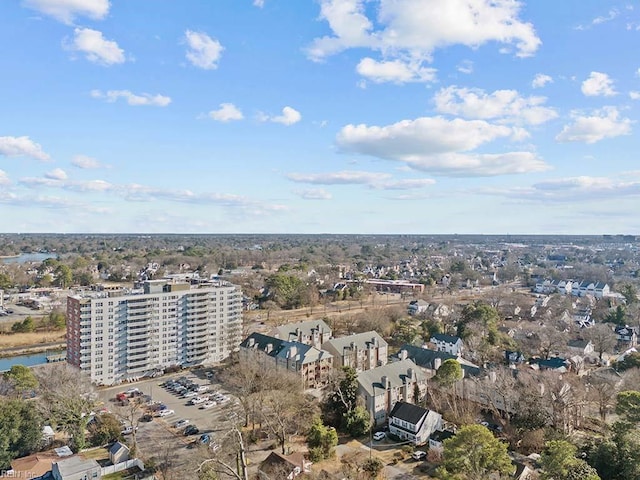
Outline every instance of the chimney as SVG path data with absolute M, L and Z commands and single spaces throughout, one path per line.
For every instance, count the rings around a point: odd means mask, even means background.
M 255 339 L 253 338 L 249 338 L 248 342 L 248 346 L 249 348 L 254 347 L 255 343 Z
M 381 383 L 384 389 L 386 389 L 390 388 L 390 383 L 387 376 L 382 376 L 381 379 Z
M 378 345 L 378 341 L 376 337 L 372 337 L 372 338 L 371 342 L 373 346 L 377 347 Z
M 410 381 L 413 381 L 414 377 L 414 372 L 413 368 L 408 368 L 407 372 L 407 376 Z
M 433 363 L 434 367 L 434 370 L 438 370 L 440 367 L 442 362 L 441 358 L 435 358 Z
M 266 353 L 268 354 L 272 352 L 273 348 L 273 344 L 272 343 L 268 343 L 270 344 L 267 344 L 266 349 Z
M 408 357 L 408 351 L 406 350 L 401 350 L 399 353 L 398 358 L 399 356 L 399 360 L 406 360 Z

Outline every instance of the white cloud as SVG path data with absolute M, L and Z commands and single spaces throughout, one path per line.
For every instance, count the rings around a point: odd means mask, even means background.
M 610 96 L 617 95 L 613 87 L 613 82 L 607 74 L 599 72 L 591 72 L 589 78 L 582 83 L 581 89 L 583 94 L 587 96 Z
M 217 121 L 226 122 L 238 120 L 242 120 L 244 117 L 242 113 L 234 104 L 230 103 L 221 103 L 219 110 L 213 110 L 208 113 L 208 117 L 212 119 Z
M 592 20 L 592 24 L 595 25 L 605 23 L 614 19 L 619 15 L 619 11 L 615 8 L 610 10 L 606 16 L 601 16 L 597 17 Z
M 345 152 L 367 155 L 388 160 L 399 161 L 414 169 L 446 176 L 484 176 L 533 172 L 546 170 L 548 166 L 531 152 L 511 152 L 496 154 L 468 154 L 459 152 L 468 152 L 496 139 L 522 135 L 520 130 L 501 125 L 495 125 L 481 120 L 445 119 L 441 117 L 424 117 L 413 120 L 406 120 L 385 126 L 349 125 L 342 128 L 336 139 L 337 146 Z
M 479 192 L 485 194 L 496 195 L 536 202 L 598 202 L 606 199 L 627 198 L 634 196 L 640 196 L 640 181 L 633 181 L 604 177 L 579 176 L 564 178 L 552 179 L 537 183 L 529 187 L 522 187 L 507 189 L 486 189 Z
M 12 182 L 9 179 L 9 178 L 6 173 L 2 170 L 0 170 L 0 185 L 8 185 Z
M 630 91 L 629 93 L 629 97 L 633 100 L 640 100 L 640 91 Z
M 85 169 L 96 169 L 102 167 L 101 163 L 95 158 L 84 155 L 75 155 L 70 163 L 78 168 Z
M 450 86 L 437 92 L 434 98 L 437 111 L 454 115 L 459 115 L 467 118 L 490 119 L 499 119 L 505 122 L 514 123 L 522 123 L 536 125 L 546 122 L 558 116 L 554 109 L 541 105 L 546 102 L 546 97 L 521 97 L 516 90 L 499 90 L 489 94 L 480 89 L 460 88 L 456 86 Z
M 59 168 L 57 168 L 47 173 L 46 172 L 45 177 L 49 179 L 60 180 L 65 180 L 67 179 L 67 175 L 65 171 Z
M 216 69 L 218 66 L 218 62 L 224 49 L 218 40 L 210 38 L 206 33 L 187 30 L 185 34 L 186 41 L 189 49 L 186 54 L 186 58 L 190 61 L 191 64 L 197 67 L 208 70 Z
M 536 74 L 532 82 L 532 87 L 535 88 L 541 88 L 548 84 L 553 82 L 553 78 L 551 76 L 544 74 L 539 73 L 537 74 Z
M 258 121 L 265 122 L 269 122 L 278 123 L 289 126 L 299 122 L 302 117 L 300 113 L 296 110 L 289 106 L 285 106 L 282 111 L 282 114 L 277 116 L 270 116 L 260 112 L 257 116 Z
M 0 155 L 11 157 L 16 157 L 25 156 L 34 158 L 42 161 L 46 161 L 50 160 L 50 156 L 42 150 L 42 147 L 38 144 L 34 142 L 27 136 L 18 137 L 4 136 L 0 138 Z
M 110 102 L 114 102 L 121 98 L 125 99 L 128 104 L 132 106 L 152 106 L 167 107 L 171 102 L 171 97 L 160 95 L 152 95 L 147 93 L 135 94 L 127 90 L 110 90 L 104 93 L 99 90 L 91 90 L 91 96 L 95 98 L 104 99 Z
M 371 58 L 367 57 L 361 60 L 356 68 L 357 72 L 362 76 L 376 83 L 392 82 L 399 84 L 413 82 L 431 82 L 435 81 L 437 69 L 431 68 L 423 67 L 420 62 L 406 62 L 401 60 L 383 61 L 379 62 Z
M 96 20 L 102 20 L 108 13 L 110 6 L 109 0 L 23 0 L 23 4 L 27 7 L 49 16 L 53 17 L 62 22 L 70 25 L 76 17 L 83 16 Z
M 616 107 L 604 107 L 603 109 L 594 111 L 590 116 L 583 116 L 576 112 L 572 113 L 573 123 L 566 125 L 560 133 L 556 136 L 556 140 L 560 142 L 583 142 L 591 144 L 607 138 L 631 134 L 632 121 L 628 118 L 621 118 Z
M 304 199 L 311 200 L 328 200 L 332 199 L 331 193 L 323 189 L 308 189 L 304 190 L 298 190 L 294 191 L 295 194 Z
M 287 178 L 295 182 L 302 183 L 325 185 L 338 185 L 361 184 L 371 184 L 387 180 L 391 176 L 384 173 L 379 173 L 360 171 L 340 171 L 340 172 L 317 174 L 304 174 L 292 173 L 287 175 Z
M 456 68 L 458 71 L 464 74 L 469 74 L 473 73 L 474 69 L 473 66 L 473 62 L 469 60 L 463 60 Z
M 381 190 L 403 190 L 418 189 L 435 184 L 435 180 L 427 178 L 394 180 L 389 174 L 383 173 L 360 171 L 341 171 L 339 172 L 312 174 L 306 174 L 292 173 L 287 175 L 288 179 L 295 182 L 300 183 L 323 185 L 365 185 L 372 189 Z
M 261 8 L 264 6 L 264 0 L 254 0 L 253 3 L 254 6 Z
M 364 0 L 321 0 L 320 18 L 328 22 L 333 35 L 315 39 L 307 51 L 311 59 L 318 60 L 350 48 L 368 48 L 380 52 L 388 59 L 394 57 L 401 58 L 405 56 L 420 60 L 429 59 L 435 49 L 457 44 L 475 48 L 489 42 L 499 42 L 510 46 L 515 45 L 516 55 L 523 57 L 533 55 L 541 43 L 531 23 L 522 22 L 519 18 L 521 3 L 516 1 L 470 0 L 377 0 L 371 3 Z M 374 21 L 368 17 L 369 11 L 378 13 Z
M 75 28 L 73 42 L 67 46 L 69 49 L 83 53 L 89 61 L 106 66 L 124 63 L 126 60 L 124 52 L 115 41 L 105 39 L 100 31 L 87 28 Z

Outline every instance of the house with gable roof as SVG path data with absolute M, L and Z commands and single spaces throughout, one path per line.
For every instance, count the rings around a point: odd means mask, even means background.
M 426 443 L 434 432 L 442 429 L 442 416 L 438 413 L 413 404 L 398 400 L 389 414 L 389 432 L 394 435 L 403 440 L 407 440 L 416 445 L 421 445 Z
M 279 326 L 274 329 L 273 336 L 291 342 L 299 342 L 304 344 L 311 345 L 320 350 L 322 344 L 333 338 L 333 333 L 330 327 L 322 320 L 308 320 L 301 322 L 293 323 Z
M 457 356 L 461 356 L 463 349 L 463 342 L 460 337 L 444 334 L 439 333 L 434 335 L 430 338 L 430 342 L 433 343 L 438 351 L 442 351 Z
M 372 369 L 360 372 L 357 377 L 358 385 L 358 397 L 362 399 L 365 407 L 369 413 L 373 416 L 375 425 L 380 425 L 386 422 L 389 413 L 398 401 L 413 403 L 420 401 L 425 395 L 427 387 L 427 375 L 412 361 L 407 359 L 385 365 Z
M 333 339 L 323 343 L 322 349 L 332 355 L 334 359 L 334 367 L 339 368 L 347 366 L 352 367 L 357 371 L 363 371 L 375 368 L 384 365 L 388 363 L 388 344 L 377 332 L 373 331 L 366 332 Z
M 286 341 L 270 336 L 254 332 L 245 339 L 240 345 L 240 354 L 248 358 L 252 352 L 258 353 L 263 362 L 272 362 L 276 367 L 296 373 L 300 377 L 305 389 L 321 387 L 327 383 L 333 364 L 333 356 L 325 351 L 303 343 Z

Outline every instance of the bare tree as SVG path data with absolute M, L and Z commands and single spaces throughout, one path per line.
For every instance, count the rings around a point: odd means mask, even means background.
M 64 430 L 71 436 L 74 449 L 79 450 L 84 448 L 86 441 L 85 432 L 90 416 L 90 412 L 95 408 L 97 396 L 88 378 L 75 368 L 65 363 L 58 363 L 33 370 L 40 384 L 40 406 L 47 417 Z
M 587 380 L 587 385 L 590 400 L 597 406 L 600 418 L 603 423 L 606 422 L 607 414 L 614 408 L 616 397 L 621 379 L 616 377 L 615 371 L 608 374 L 590 374 Z
M 599 360 L 602 361 L 603 353 L 612 351 L 617 341 L 616 336 L 612 329 L 606 324 L 599 323 L 590 328 L 587 329 L 584 335 L 586 339 L 591 341 L 596 352 L 598 352 Z
M 568 336 L 564 331 L 560 331 L 557 327 L 549 325 L 545 325 L 536 332 L 536 336 L 538 343 L 538 348 L 540 353 L 545 359 L 549 359 L 552 353 L 565 349 L 568 340 Z
M 225 446 L 215 451 L 208 447 L 203 446 L 201 450 L 204 456 L 210 457 L 200 461 L 195 471 L 199 479 L 203 480 L 214 479 L 216 480 L 222 476 L 225 478 L 231 478 L 237 480 L 249 480 L 245 442 L 242 433 L 235 425 L 227 433 L 220 441 Z

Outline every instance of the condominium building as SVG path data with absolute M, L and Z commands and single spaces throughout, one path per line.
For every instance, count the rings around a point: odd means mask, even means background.
M 227 282 L 214 282 L 195 285 L 158 280 L 145 282 L 142 289 L 130 290 L 87 292 L 67 298 L 67 361 L 88 374 L 94 383 L 108 385 L 152 375 L 170 366 L 188 366 L 224 360 L 242 341 L 242 294 L 240 288 Z

